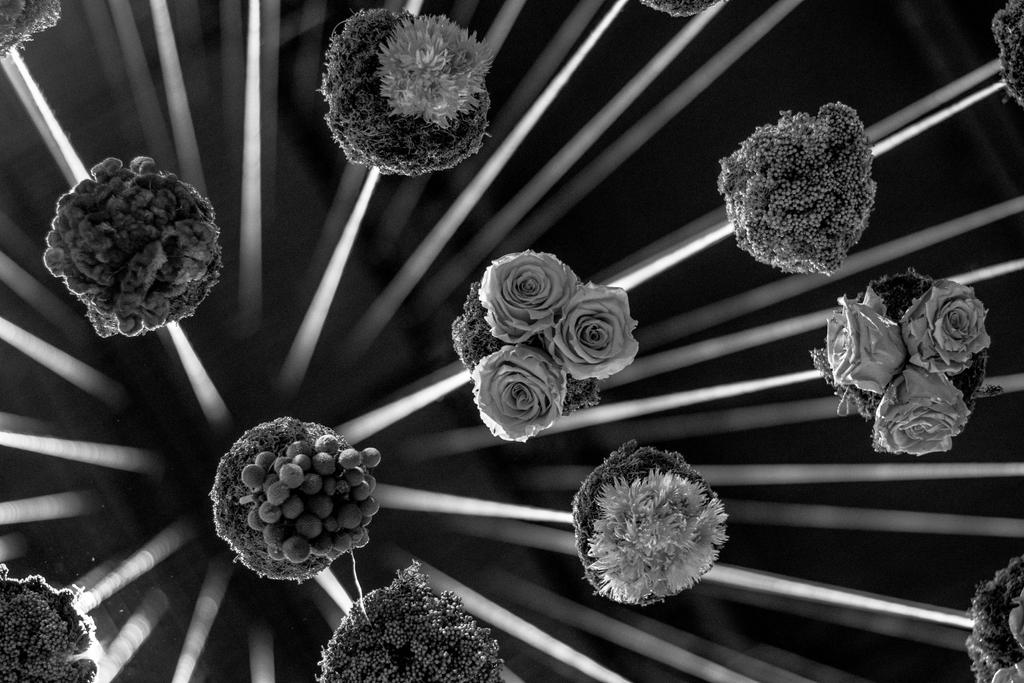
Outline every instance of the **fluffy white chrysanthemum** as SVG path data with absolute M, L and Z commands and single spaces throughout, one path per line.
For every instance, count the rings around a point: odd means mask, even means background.
M 599 593 L 619 602 L 638 603 L 652 596 L 659 598 L 676 594 L 690 587 L 709 570 L 718 557 L 718 549 L 727 539 L 724 526 L 727 516 L 719 499 L 700 482 L 691 480 L 672 472 L 661 472 L 651 469 L 645 477 L 631 481 L 618 477 L 603 486 L 597 501 L 601 514 L 595 521 L 589 552 L 594 561 L 590 568 L 600 575 Z
M 464 29 L 442 16 L 426 16 L 409 19 L 398 26 L 385 44 L 381 45 L 379 75 L 381 79 L 381 95 L 388 100 L 395 115 L 417 116 L 446 129 L 459 113 L 476 109 L 485 90 L 484 78 L 491 64 L 492 56 L 486 47 Z

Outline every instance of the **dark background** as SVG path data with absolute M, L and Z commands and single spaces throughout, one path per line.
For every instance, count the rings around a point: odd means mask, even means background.
M 277 124 L 264 155 L 264 310 L 258 331 L 236 323 L 245 3 L 177 0 L 172 9 L 210 197 L 217 211 L 226 263 L 222 281 L 185 328 L 235 417 L 226 434 L 209 429 L 179 364 L 159 337 L 97 339 L 80 313 L 81 308 L 43 268 L 41 254 L 55 200 L 68 186 L 6 81 L 0 85 L 0 247 L 63 301 L 66 323 L 56 325 L 6 287 L 0 286 L 0 315 L 114 377 L 131 391 L 130 406 L 114 412 L 5 344 L 0 345 L 0 411 L 39 420 L 38 431 L 57 436 L 154 449 L 166 460 L 161 478 L 127 473 L 0 448 L 0 500 L 79 489 L 96 491 L 102 506 L 89 516 L 0 528 L 23 536 L 27 553 L 10 561 L 13 574 L 41 573 L 63 586 L 104 562 L 121 560 L 177 518 L 191 520 L 197 537 L 93 613 L 106 643 L 154 586 L 164 592 L 170 606 L 120 680 L 169 681 L 209 561 L 227 552 L 213 531 L 206 497 L 220 453 L 248 426 L 284 414 L 332 425 L 357 417 L 453 359 L 447 325 L 460 309 L 464 288 L 430 309 L 417 291 L 367 355 L 354 355 L 346 342 L 352 327 L 509 128 L 493 128 L 481 156 L 424 180 L 385 177 L 378 188 L 302 390 L 294 400 L 281 399 L 272 384 L 342 226 L 324 221 L 346 165 L 322 121 L 318 63 L 333 26 L 365 3 L 330 2 L 313 31 L 296 28 L 320 2 L 283 1 Z M 716 187 L 718 160 L 782 109 L 812 111 L 835 99 L 855 107 L 869 125 L 997 56 L 988 25 L 1002 3 L 990 0 L 813 0 L 804 3 L 532 246 L 558 255 L 586 278 L 722 205 Z M 371 544 L 357 554 L 362 588 L 380 587 L 414 553 L 634 681 L 691 680 L 520 604 L 509 589 L 508 572 L 629 622 L 637 612 L 819 680 L 968 681 L 971 677 L 958 632 L 896 620 L 901 637 L 875 633 L 894 625 L 841 609 L 769 602 L 709 583 L 647 610 L 624 609 L 592 596 L 575 559 L 468 534 L 456 517 L 384 510 L 371 527 Z M 531 469 L 544 465 L 593 466 L 627 437 L 681 451 L 695 466 L 735 463 L 912 462 L 914 457 L 876 455 L 868 445 L 869 426 L 854 417 L 699 436 L 645 438 L 644 423 L 613 425 L 452 455 L 431 450 L 431 434 L 479 424 L 467 387 L 366 441 L 384 451 L 381 482 L 568 510 L 571 491 L 534 488 Z M 974 586 L 1023 550 L 1019 539 L 777 527 L 732 521 L 722 562 L 953 608 L 967 608 Z M 859 248 L 869 247 L 1016 196 L 1024 190 L 1024 111 L 996 95 L 876 161 L 877 204 Z M 26 46 L 24 57 L 88 167 L 108 156 L 153 155 L 162 169 L 178 170 L 165 107 L 158 121 L 138 116 L 106 3 L 67 2 L 61 22 Z M 684 23 L 630 2 L 453 240 L 459 247 L 681 27 Z M 262 620 L 273 625 L 278 681 L 309 681 L 336 619 L 318 587 L 262 581 L 238 565 L 194 681 L 248 681 L 247 627 Z M 955 481 L 718 488 L 728 506 L 730 498 L 1017 517 L 1022 490 L 1016 478 Z M 939 277 L 1022 256 L 1024 220 L 1017 216 L 678 342 L 684 343 L 827 307 L 841 294 L 856 294 L 870 278 L 910 266 Z M 734 248 L 729 239 L 630 293 L 642 351 L 644 326 L 783 277 Z M 823 330 L 605 392 L 609 402 L 807 369 L 807 349 L 821 342 Z M 770 5 L 764 0 L 734 0 L 596 145 L 605 147 Z M 535 0 L 527 4 L 491 70 L 492 121 L 575 3 Z M 951 453 L 925 456 L 919 462 L 1019 461 L 1021 395 L 1010 394 L 982 403 Z M 975 289 L 990 311 L 991 375 L 1021 373 L 1020 273 L 982 282 Z M 527 681 L 586 680 L 571 669 L 496 631 L 508 666 Z M 825 385 L 815 382 L 697 407 L 685 413 L 827 396 Z M 165 106 L 148 2 L 132 0 L 148 63 Z M 482 0 L 467 25 L 483 35 L 500 3 Z M 347 556 L 334 565 L 339 578 L 353 591 Z M 427 0 L 423 13 L 452 13 L 451 3 Z M 423 194 L 404 216 L 399 200 Z

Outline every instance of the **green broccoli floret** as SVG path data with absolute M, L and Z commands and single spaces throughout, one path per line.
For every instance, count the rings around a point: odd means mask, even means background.
M 60 0 L 0 0 L 0 57 L 6 56 L 11 50 L 19 48 L 24 42 L 30 40 L 31 34 L 39 32 L 55 25 L 60 17 L 61 9 Z
M 994 15 L 992 23 L 992 32 L 999 49 L 1002 68 L 1002 77 L 1008 93 L 1022 106 L 1024 106 L 1024 0 L 1009 0 L 1006 6 Z
M 758 127 L 731 156 L 722 159 L 718 187 L 725 199 L 728 216 L 733 224 L 738 246 L 747 251 L 757 260 L 788 272 L 829 274 L 840 267 L 850 247 L 856 244 L 867 225 L 874 202 L 876 184 L 871 178 L 872 153 L 862 123 L 853 108 L 837 102 L 823 105 L 816 116 L 783 111 L 777 124 Z
M 1024 587 L 1024 555 L 1010 560 L 1008 566 L 998 571 L 991 580 L 978 584 L 968 615 L 974 620 L 973 630 L 965 643 L 971 660 L 977 683 L 989 683 L 994 675 L 1000 668 L 1012 666 L 1024 658 L 1024 651 L 1014 638 L 1009 626 L 1008 617 Z
M 92 618 L 79 611 L 75 603 L 79 593 L 70 589 L 57 590 L 50 586 L 42 576 L 34 575 L 21 580 L 9 578 L 7 566 L 0 564 L 0 683 L 89 683 L 94 680 L 97 670 L 95 662 L 81 656 L 88 651 L 94 642 L 95 627 Z
M 480 627 L 463 609 L 461 600 L 455 593 L 447 591 L 435 596 L 416 564 L 398 572 L 397 577 L 389 586 L 369 592 L 341 623 L 322 652 L 320 683 L 496 683 L 501 680 L 502 661 L 498 656 L 498 644 L 490 635 L 489 629 Z
M 383 9 L 361 10 L 345 21 L 342 31 L 333 33 L 325 58 L 325 69 L 320 90 L 330 108 L 325 118 L 335 140 L 350 162 L 375 166 L 384 174 L 420 175 L 453 167 L 479 150 L 485 131 L 490 100 L 482 79 L 491 57 L 484 47 L 442 17 L 416 17 Z
M 221 264 L 219 232 L 210 203 L 191 186 L 171 174 L 158 171 L 152 159 L 137 156 L 126 169 L 118 158 L 108 158 L 91 169 L 92 178 L 83 181 L 59 199 L 44 253 L 44 263 L 54 276 L 63 279 L 68 289 L 88 307 L 87 315 L 100 337 L 115 335 L 136 336 L 191 315 L 218 280 Z
M 485 317 L 486 311 L 479 299 L 480 281 L 471 283 L 469 292 L 463 306 L 463 313 L 454 320 L 452 326 L 452 337 L 453 347 L 465 368 L 471 371 L 481 359 L 501 349 L 506 343 L 491 335 L 490 326 Z M 562 416 L 568 415 L 577 410 L 595 406 L 600 403 L 600 394 L 597 379 L 592 378 L 581 380 L 567 375 L 566 388 L 566 395 L 563 405 Z
M 692 16 L 704 11 L 716 3 L 725 0 L 640 0 L 641 4 L 656 10 L 664 12 L 674 17 L 687 17 Z

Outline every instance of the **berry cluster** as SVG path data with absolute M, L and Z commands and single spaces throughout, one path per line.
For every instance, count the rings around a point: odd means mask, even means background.
M 253 492 L 238 501 L 249 506 L 247 521 L 250 528 L 263 534 L 268 555 L 275 560 L 286 560 L 294 564 L 304 563 L 313 555 L 333 560 L 351 549 L 365 546 L 369 539 L 367 527 L 381 506 L 372 496 L 377 481 L 369 471 L 380 463 L 382 454 L 375 448 L 362 449 L 343 448 L 338 438 L 331 434 L 324 434 L 311 443 L 309 439 L 295 440 L 280 452 L 266 450 L 258 453 L 254 461 L 241 470 L 240 479 Z

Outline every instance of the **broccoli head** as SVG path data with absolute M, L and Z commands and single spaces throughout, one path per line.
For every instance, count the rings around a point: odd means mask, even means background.
M 974 622 L 972 631 L 966 642 L 967 652 L 971 659 L 977 683 L 989 683 L 1000 668 L 1011 667 L 1024 658 L 1024 651 L 1015 639 L 1009 624 L 1009 615 L 1024 588 L 1024 556 L 1012 558 L 1007 567 L 998 570 L 991 580 L 979 584 L 973 597 L 969 613 Z
M 722 159 L 718 187 L 725 199 L 728 216 L 733 224 L 738 246 L 748 252 L 757 260 L 788 272 L 830 274 L 840 267 L 850 247 L 856 244 L 867 225 L 874 202 L 876 184 L 871 177 L 872 154 L 862 123 L 853 108 L 837 102 L 823 105 L 816 115 L 783 111 L 777 124 L 761 126 L 729 157 Z
M 341 623 L 322 652 L 320 683 L 497 683 L 501 681 L 502 661 L 498 656 L 498 644 L 490 635 L 489 629 L 480 627 L 463 609 L 461 600 L 455 593 L 448 591 L 434 595 L 416 563 L 400 572 L 389 586 L 369 592 Z
M 651 8 L 668 14 L 674 17 L 687 17 L 695 15 L 707 9 L 716 3 L 725 0 L 640 0 L 641 4 Z
M 0 57 L 4 57 L 12 50 L 19 48 L 33 34 L 54 26 L 58 21 L 61 11 L 60 0 L 0 0 Z
M 108 337 L 117 333 L 134 337 L 191 315 L 218 280 L 221 263 L 221 250 L 212 205 L 191 186 L 171 174 L 158 171 L 152 159 L 137 156 L 126 169 L 118 158 L 109 158 L 90 169 L 91 179 L 84 180 L 58 200 L 56 215 L 46 239 L 45 265 L 55 277 L 62 278 L 70 291 L 88 307 L 87 315 L 99 336 Z
M 217 535 L 226 540 L 243 564 L 261 576 L 276 579 L 302 581 L 313 577 L 341 555 L 369 543 L 367 528 L 380 506 L 372 496 L 377 482 L 370 470 L 380 464 L 381 454 L 375 447 L 356 451 L 332 430 L 322 425 L 284 417 L 258 425 L 244 433 L 221 459 L 211 493 Z
M 1009 0 L 1004 8 L 995 13 L 992 24 L 993 35 L 999 48 L 1003 80 L 1006 84 L 1007 91 L 1020 105 L 1024 107 L 1024 39 L 1024 0 Z
M 408 12 L 396 13 L 384 9 L 360 10 L 345 21 L 342 30 L 333 34 L 325 58 L 325 69 L 320 90 L 330 109 L 324 117 L 335 140 L 350 162 L 375 166 L 384 174 L 420 175 L 453 167 L 479 150 L 485 132 L 490 99 L 483 80 L 490 63 L 490 53 L 470 35 L 443 17 L 413 17 Z
M 95 662 L 82 656 L 93 645 L 95 627 L 92 619 L 77 608 L 76 601 L 79 592 L 69 589 L 56 589 L 50 586 L 42 576 L 34 575 L 21 580 L 10 578 L 6 565 L 0 563 L 0 683 L 89 683 L 94 680 L 97 670 Z
M 689 588 L 712 567 L 727 537 L 725 530 L 726 515 L 720 500 L 701 476 L 679 453 L 661 450 L 629 441 L 615 451 L 585 479 L 573 500 L 573 516 L 577 551 L 587 579 L 599 594 L 621 603 L 648 605 Z

